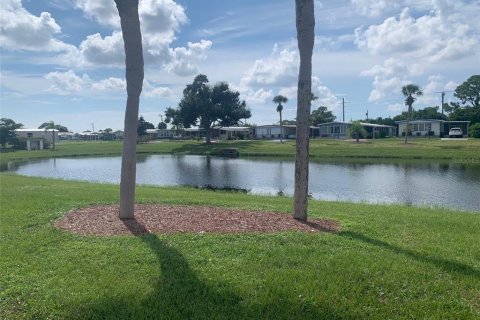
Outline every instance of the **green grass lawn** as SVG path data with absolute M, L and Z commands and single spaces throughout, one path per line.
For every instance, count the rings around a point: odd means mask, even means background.
M 270 234 L 245 234 L 237 235 L 191 234 L 101 237 L 76 235 L 54 229 L 52 222 L 71 209 L 93 204 L 118 203 L 118 186 L 33 178 L 0 173 L 0 319 L 154 319 L 391 319 L 480 319 L 480 214 L 437 209 L 311 201 L 308 217 L 336 219 L 343 228 L 339 233 L 312 233 L 286 232 Z M 191 205 L 209 205 L 290 213 L 293 199 L 285 197 L 266 197 L 184 188 L 143 187 L 137 189 L 137 202 Z M 65 144 L 49 154 L 65 152 L 72 146 Z M 162 149 L 160 145 L 139 146 L 139 150 Z M 118 152 L 118 144 L 105 144 L 113 152 Z M 289 143 L 277 148 L 288 148 Z
M 382 159 L 429 159 L 469 162 L 480 162 L 480 139 L 445 141 L 437 139 L 413 139 L 406 146 L 401 139 L 396 138 L 392 139 L 381 139 L 365 141 L 358 143 L 350 141 L 317 139 L 311 140 L 310 153 L 312 159 L 349 158 L 357 159 L 361 158 Z M 238 148 L 241 156 L 270 156 L 295 157 L 295 141 L 289 140 L 282 144 L 271 141 L 239 141 L 221 142 L 210 145 L 201 142 L 191 141 L 170 141 L 166 140 L 137 145 L 137 153 L 171 153 L 194 154 L 215 154 L 223 148 Z M 30 151 L 13 151 L 0 153 L 1 160 L 0 165 L 5 166 L 8 161 L 38 158 L 97 155 L 120 155 L 122 148 L 122 143 L 118 141 L 114 142 L 64 142 L 56 144 L 56 150 Z

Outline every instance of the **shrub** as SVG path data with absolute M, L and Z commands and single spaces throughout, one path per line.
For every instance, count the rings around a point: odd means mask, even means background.
M 11 139 L 10 143 L 14 149 L 19 150 L 25 150 L 26 148 L 27 142 L 26 144 L 26 140 L 27 139 L 23 138 L 16 137 Z
M 471 125 L 470 124 L 469 131 L 469 136 L 475 138 L 480 138 L 480 123 L 476 123 Z

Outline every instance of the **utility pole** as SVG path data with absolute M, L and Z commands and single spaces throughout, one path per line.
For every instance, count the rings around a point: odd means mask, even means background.
M 443 117 L 444 114 L 444 101 L 445 93 L 448 92 L 454 92 L 452 91 L 442 91 L 438 92 L 434 92 L 437 93 L 441 93 L 441 113 Z
M 345 122 L 345 104 L 350 102 L 347 101 L 346 103 L 345 98 L 342 98 L 342 122 Z
M 442 92 L 441 95 L 441 99 L 442 97 L 441 102 L 441 111 L 443 117 L 444 114 L 444 102 L 445 92 Z

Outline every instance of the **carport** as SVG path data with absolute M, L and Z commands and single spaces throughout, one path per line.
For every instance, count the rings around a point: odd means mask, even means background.
M 445 121 L 444 124 L 444 135 L 447 136 L 448 136 L 449 130 L 452 128 L 460 128 L 465 136 L 468 137 L 468 129 L 470 122 L 471 121 Z

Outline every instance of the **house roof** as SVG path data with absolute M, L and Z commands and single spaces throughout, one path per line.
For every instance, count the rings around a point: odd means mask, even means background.
M 220 130 L 229 131 L 248 131 L 251 129 L 248 127 L 221 127 Z
M 360 122 L 361 125 L 364 126 L 368 127 L 385 128 L 394 128 L 394 126 L 385 125 L 379 124 L 368 123 L 364 122 Z M 318 125 L 318 127 L 330 125 L 350 125 L 353 123 L 351 122 L 347 122 L 335 121 L 333 122 L 323 123 Z
M 279 129 L 280 125 L 278 124 L 274 125 L 260 125 L 255 128 L 276 128 L 278 127 Z M 296 125 L 284 125 L 281 127 L 286 128 L 296 128 Z M 309 127 L 313 129 L 318 128 L 319 127 L 311 126 Z
M 54 131 L 55 132 L 59 132 L 59 130 L 55 129 L 32 129 L 20 128 L 22 129 L 17 129 L 14 131 L 21 132 L 43 132 L 47 131 L 50 132 Z
M 433 122 L 452 123 L 469 123 L 472 121 L 449 121 L 438 119 L 418 119 L 414 120 L 410 120 L 409 123 L 418 123 Z M 398 121 L 395 121 L 396 124 L 398 124 L 407 122 L 407 120 L 402 120 Z

